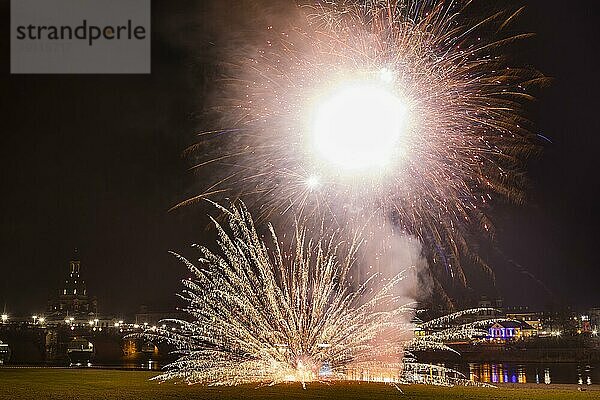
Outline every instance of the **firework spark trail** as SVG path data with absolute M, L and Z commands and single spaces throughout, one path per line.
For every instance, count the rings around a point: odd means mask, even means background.
M 348 364 L 375 361 L 383 355 L 400 363 L 403 353 L 402 340 L 412 328 L 404 322 L 413 310 L 412 305 L 402 303 L 393 288 L 406 276 L 403 272 L 382 284 L 373 276 L 358 288 L 352 287 L 348 278 L 359 243 L 350 243 L 344 255 L 338 258 L 342 245 L 331 240 L 315 242 L 308 240 L 303 227 L 297 227 L 290 254 L 284 252 L 274 230 L 270 228 L 271 239 L 268 243 L 259 236 L 250 215 L 243 205 L 225 210 L 228 221 L 227 231 L 219 223 L 214 222 L 219 234 L 219 254 L 197 245 L 202 255 L 200 268 L 178 256 L 196 276 L 184 282 L 186 289 L 181 296 L 190 304 L 185 310 L 194 318 L 193 322 L 175 321 L 183 327 L 181 332 L 163 330 L 149 337 L 174 343 L 184 354 L 170 366 L 161 379 L 182 378 L 189 382 L 213 384 L 237 384 L 249 382 L 275 383 L 292 380 L 304 382 L 314 380 L 327 362 L 328 376 L 339 377 Z
M 216 134 L 203 135 L 194 152 L 199 169 L 213 168 L 214 182 L 196 198 L 223 196 L 242 199 L 259 211 L 258 220 L 272 220 L 283 214 L 329 220 L 334 227 L 355 230 L 374 215 L 383 224 L 391 220 L 398 229 L 419 239 L 423 244 L 429 260 L 463 283 L 466 279 L 461 267 L 461 256 L 471 256 L 488 268 L 467 245 L 473 226 L 493 236 L 493 226 L 486 213 L 489 204 L 498 197 L 521 201 L 523 180 L 520 172 L 522 159 L 534 149 L 524 108 L 532 98 L 528 90 L 544 78 L 531 70 L 510 67 L 502 53 L 507 44 L 527 36 L 505 33 L 518 12 L 500 12 L 475 22 L 467 15 L 469 1 L 389 1 L 325 1 L 302 8 L 304 15 L 290 28 L 270 27 L 271 34 L 264 47 L 244 55 L 236 54 L 236 62 L 227 66 L 220 101 L 216 107 L 222 118 Z M 314 143 L 314 126 L 324 108 L 337 106 L 326 102 L 331 94 L 358 83 L 372 92 L 382 90 L 399 100 L 408 113 L 400 137 L 375 150 L 389 158 L 382 169 L 348 171 L 324 157 Z M 356 140 L 358 149 L 367 149 L 377 136 L 378 129 L 366 129 Z M 327 151 L 334 153 L 345 146 L 344 140 L 324 144 Z M 379 126 L 386 117 L 371 109 L 370 122 Z M 346 162 L 362 154 L 358 153 L 333 154 Z

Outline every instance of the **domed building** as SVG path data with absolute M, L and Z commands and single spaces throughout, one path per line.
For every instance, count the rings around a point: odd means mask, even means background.
M 87 291 L 86 282 L 82 276 L 81 269 L 81 263 L 76 250 L 74 258 L 69 261 L 68 267 L 57 295 L 49 301 L 49 313 L 53 316 L 79 316 L 97 314 L 97 301 L 95 297 L 90 297 Z

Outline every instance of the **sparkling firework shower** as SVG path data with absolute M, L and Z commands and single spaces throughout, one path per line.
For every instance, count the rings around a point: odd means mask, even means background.
M 473 226 L 492 235 L 492 224 L 485 213 L 489 203 L 498 197 L 521 201 L 521 161 L 533 148 L 523 105 L 532 99 L 527 89 L 543 80 L 542 76 L 528 69 L 511 68 L 502 53 L 511 42 L 529 36 L 506 33 L 520 10 L 500 12 L 484 18 L 473 19 L 469 1 L 387 1 L 331 1 L 305 6 L 292 27 L 267 26 L 269 38 L 258 50 L 235 55 L 233 65 L 227 64 L 220 97 L 214 106 L 221 118 L 216 131 L 201 134 L 201 141 L 190 149 L 197 169 L 209 170 L 214 179 L 202 193 L 182 205 L 205 197 L 240 197 L 260 211 L 259 220 L 288 215 L 318 216 L 332 222 L 332 227 L 358 227 L 371 217 L 383 223 L 391 218 L 400 230 L 424 242 L 428 258 L 464 283 L 465 278 L 460 266 L 461 256 L 473 255 L 466 242 Z
M 394 289 L 405 276 L 405 271 L 381 285 L 375 276 L 358 288 L 352 286 L 349 277 L 353 265 L 357 242 L 344 246 L 333 239 L 313 242 L 306 238 L 306 231 L 301 227 L 297 228 L 290 252 L 285 252 L 279 239 L 271 227 L 271 241 L 261 239 L 249 214 L 243 206 L 225 211 L 228 222 L 227 231 L 215 222 L 219 237 L 220 250 L 217 254 L 199 245 L 202 266 L 196 267 L 181 257 L 195 276 L 184 282 L 186 289 L 181 296 L 190 304 L 186 310 L 195 319 L 191 323 L 180 321 L 183 333 L 163 332 L 157 338 L 175 343 L 185 354 L 168 368 L 173 371 L 164 378 L 183 378 L 192 382 L 227 385 L 254 382 L 312 381 L 318 377 L 341 378 L 343 370 L 350 364 L 386 361 L 398 365 L 402 359 L 406 338 L 411 336 L 411 326 L 407 320 L 413 310 L 412 304 L 404 304 Z M 345 255 L 338 256 L 346 246 Z
M 399 382 L 407 380 L 416 382 L 451 385 L 469 382 L 459 373 L 445 368 L 417 363 L 410 350 L 450 350 L 443 341 L 469 338 L 487 333 L 482 328 L 491 321 L 481 321 L 444 330 L 437 329 L 433 334 L 414 337 L 411 319 L 414 314 L 414 305 L 398 294 L 398 286 L 408 275 L 406 270 L 386 281 L 375 275 L 357 288 L 348 279 L 356 261 L 354 255 L 361 242 L 339 243 L 333 238 L 312 241 L 307 239 L 305 229 L 298 225 L 289 251 L 285 251 L 284 244 L 270 227 L 270 241 L 261 238 L 250 215 L 243 205 L 223 210 L 226 215 L 227 226 L 214 222 L 219 234 L 218 251 L 214 252 L 203 246 L 196 246 L 202 255 L 197 266 L 180 256 L 176 255 L 193 272 L 193 277 L 184 281 L 185 289 L 180 296 L 188 303 L 184 310 L 191 316 L 190 321 L 166 320 L 169 325 L 177 325 L 180 329 L 152 328 L 141 335 L 147 339 L 165 341 L 174 345 L 180 354 L 180 358 L 166 367 L 167 371 L 156 379 L 180 379 L 190 383 L 217 385 L 232 385 L 250 383 L 310 382 L 316 380 L 363 379 Z M 446 327 L 456 318 L 480 310 L 471 310 L 428 322 L 423 328 L 434 328 L 441 323 Z M 427 377 L 434 368 L 437 376 Z

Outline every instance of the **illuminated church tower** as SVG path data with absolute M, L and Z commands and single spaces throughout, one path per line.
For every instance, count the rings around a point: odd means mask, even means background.
M 49 311 L 55 314 L 62 315 L 74 315 L 93 314 L 97 313 L 97 302 L 95 298 L 89 298 L 85 281 L 81 275 L 81 264 L 77 254 L 77 250 L 75 250 L 75 256 L 69 262 L 69 267 L 66 275 L 63 280 L 59 290 L 58 296 L 51 302 Z

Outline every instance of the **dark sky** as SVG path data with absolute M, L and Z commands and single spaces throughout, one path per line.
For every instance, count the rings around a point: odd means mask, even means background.
M 90 293 L 98 297 L 101 311 L 119 314 L 133 312 L 143 303 L 155 308 L 169 308 L 175 301 L 174 295 L 186 270 L 167 254 L 168 249 L 185 250 L 190 242 L 201 241 L 205 223 L 199 212 L 191 209 L 168 214 L 169 207 L 193 192 L 193 182 L 203 177 L 190 175 L 180 152 L 193 140 L 204 89 L 203 65 L 210 63 L 207 49 L 219 40 L 206 30 L 208 1 L 165 1 L 153 1 L 152 75 L 95 75 L 91 76 L 9 75 L 9 2 L 1 2 L 3 34 L 0 40 L 0 108 L 2 125 L 0 167 L 2 216 L 0 226 L 0 307 L 15 315 L 42 312 L 74 249 L 78 246 Z M 597 204 L 600 91 L 597 71 L 600 5 L 595 2 L 573 2 L 539 0 L 527 2 L 527 10 L 519 21 L 519 28 L 537 33 L 519 57 L 554 79 L 550 86 L 544 89 L 533 111 L 537 129 L 552 140 L 529 166 L 530 187 L 528 203 L 522 206 L 498 206 L 492 213 L 498 230 L 492 262 L 497 274 L 497 291 L 509 303 L 542 306 L 553 300 L 581 307 L 600 306 L 600 272 L 597 261 L 599 216 L 593 208 Z

